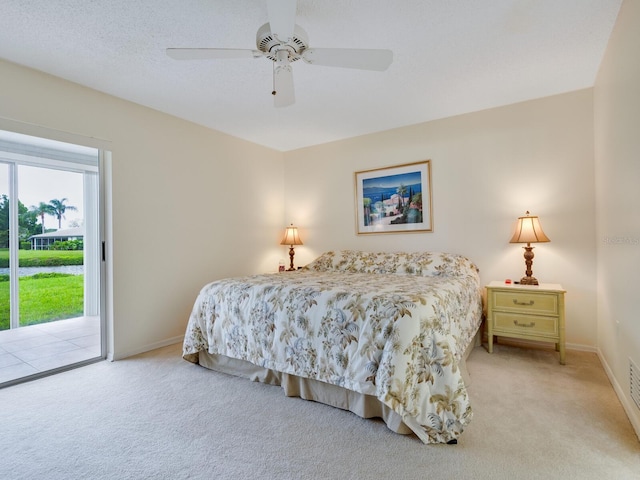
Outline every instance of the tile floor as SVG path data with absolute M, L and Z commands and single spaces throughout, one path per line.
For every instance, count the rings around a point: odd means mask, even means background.
M 95 358 L 101 356 L 100 333 L 100 317 L 79 317 L 70 319 L 0 331 L 0 387 L 4 383 L 23 377 L 43 372 L 71 364 Z

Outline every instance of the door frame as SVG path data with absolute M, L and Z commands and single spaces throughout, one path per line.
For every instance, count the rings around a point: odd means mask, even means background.
M 113 276 L 112 247 L 112 219 L 111 212 L 112 198 L 111 193 L 112 183 L 111 179 L 112 163 L 112 145 L 110 141 L 93 137 L 88 137 L 12 120 L 0 117 L 0 130 L 61 142 L 98 149 L 98 166 L 97 170 L 98 180 L 97 210 L 98 210 L 97 228 L 99 256 L 99 305 L 101 340 L 101 356 L 97 360 L 106 358 L 113 359 L 113 295 L 112 280 Z M 11 218 L 15 220 L 14 232 L 17 231 L 18 215 L 17 217 L 18 202 L 10 202 L 16 206 Z M 46 374 L 68 369 L 68 367 L 54 370 Z M 11 260 L 12 265 L 18 265 L 17 258 Z M 93 359 L 79 364 L 92 363 Z M 18 275 L 12 275 L 16 282 Z M 13 164 L 9 164 L 10 168 L 15 168 Z M 16 258 L 18 249 L 14 249 Z

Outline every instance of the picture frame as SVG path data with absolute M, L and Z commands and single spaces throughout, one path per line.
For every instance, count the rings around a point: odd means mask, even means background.
M 365 234 L 423 232 L 433 232 L 431 172 L 431 160 L 417 162 L 357 172 L 354 173 L 355 181 L 356 229 L 358 235 Z

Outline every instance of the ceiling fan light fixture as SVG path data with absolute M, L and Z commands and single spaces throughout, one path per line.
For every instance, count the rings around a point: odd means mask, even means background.
M 290 62 L 289 57 L 289 51 L 285 48 L 281 48 L 283 49 L 276 50 L 275 53 L 275 59 L 276 57 L 275 64 L 278 66 L 284 66 L 289 65 Z

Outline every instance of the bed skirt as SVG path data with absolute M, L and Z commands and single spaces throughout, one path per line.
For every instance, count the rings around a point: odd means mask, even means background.
M 323 382 L 317 380 L 304 378 L 263 368 L 246 361 L 201 351 L 198 355 L 198 363 L 205 368 L 259 382 L 283 387 L 286 396 L 296 397 L 321 403 L 352 412 L 362 418 L 381 418 L 390 430 L 400 434 L 413 434 L 412 430 L 404 423 L 400 415 L 384 404 L 374 396 L 356 392 Z M 481 344 L 479 331 L 466 350 L 459 365 L 465 384 L 469 385 L 470 378 L 466 366 L 466 360 L 474 347 Z

